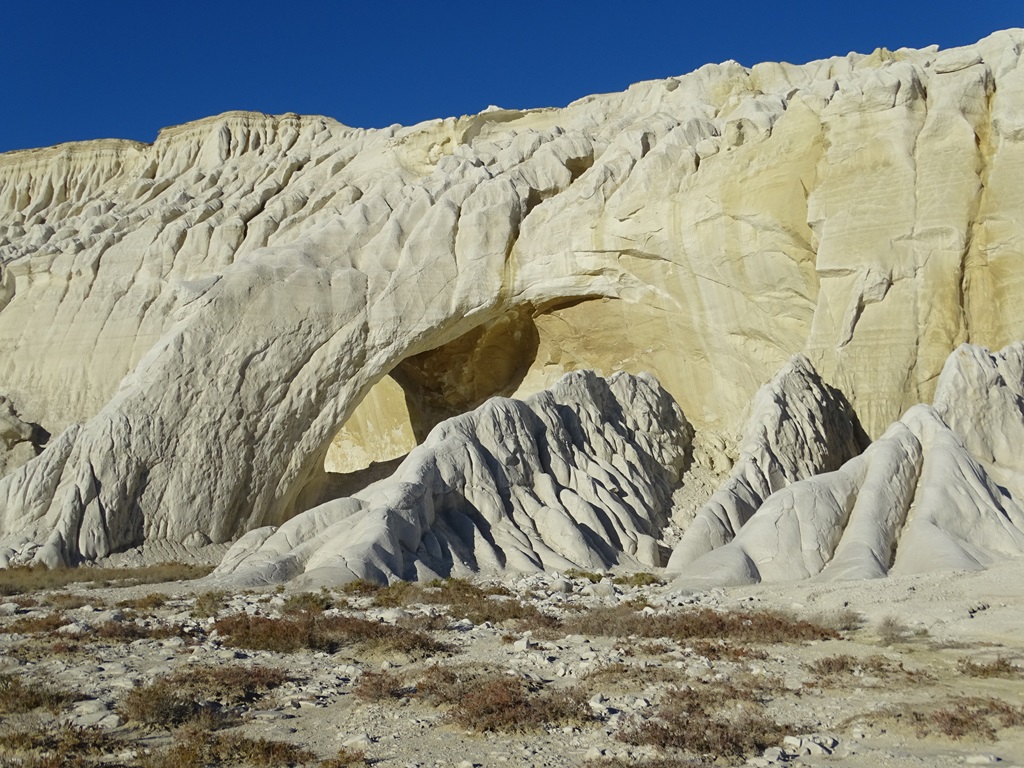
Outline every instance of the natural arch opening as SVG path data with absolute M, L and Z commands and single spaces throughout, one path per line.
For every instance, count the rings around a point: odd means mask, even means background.
M 510 395 L 517 390 L 536 358 L 538 337 L 531 306 L 510 312 L 463 335 L 455 340 L 405 359 L 371 388 L 332 439 L 323 461 L 323 475 L 312 480 L 298 499 L 296 512 L 334 498 L 351 495 L 375 481 L 390 475 L 413 448 L 424 440 L 434 426 L 444 420 L 471 410 L 492 396 Z

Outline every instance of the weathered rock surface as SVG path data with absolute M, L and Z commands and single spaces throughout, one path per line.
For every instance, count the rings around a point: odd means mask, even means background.
M 349 473 L 398 458 L 443 419 L 468 411 L 491 396 L 538 392 L 572 369 L 652 371 L 697 428 L 729 434 L 741 427 L 753 394 L 798 352 L 849 401 L 868 435 L 878 437 L 910 407 L 931 400 L 945 359 L 964 341 L 998 349 L 1024 335 L 1024 69 L 1019 62 L 1024 33 L 1012 29 L 960 50 L 879 51 L 802 65 L 726 63 L 576 102 L 561 110 L 488 110 L 478 115 L 373 131 L 351 129 L 326 118 L 233 113 L 166 130 L 152 146 L 105 140 L 0 156 L 0 391 L 21 419 L 54 434 L 45 451 L 0 479 L 0 546 L 12 560 L 75 564 L 160 539 L 194 547 L 226 543 L 253 529 L 279 525 L 352 484 L 324 471 L 333 440 L 356 448 L 331 457 L 330 468 Z
M 617 374 L 606 380 L 587 372 L 568 373 L 553 388 L 522 401 L 495 397 L 474 411 L 439 424 L 391 476 L 352 496 L 320 505 L 277 527 L 260 528 L 243 536 L 227 553 L 214 578 L 248 585 L 289 580 L 303 574 L 311 584 L 339 584 L 359 578 L 382 582 L 398 579 L 436 578 L 480 572 L 495 574 L 581 568 L 602 570 L 617 565 L 647 569 L 663 565 L 657 541 L 667 522 L 672 489 L 687 461 L 693 432 L 672 399 L 652 377 Z
M 1019 342 L 994 355 L 976 346 L 963 345 L 948 359 L 938 383 L 934 405 L 915 405 L 875 443 L 834 471 L 808 476 L 775 491 L 734 531 L 734 539 L 712 541 L 705 534 L 700 541 L 710 543 L 704 552 L 692 545 L 688 530 L 670 562 L 680 588 L 808 579 L 868 579 L 894 573 L 980 569 L 1000 559 L 1024 554 L 1024 344 Z M 711 504 L 697 516 L 714 518 L 719 509 Z M 734 475 L 731 486 L 742 482 Z

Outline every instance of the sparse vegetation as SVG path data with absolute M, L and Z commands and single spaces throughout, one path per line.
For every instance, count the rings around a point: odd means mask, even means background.
M 463 727 L 477 731 L 524 732 L 549 724 L 560 725 L 579 724 L 592 718 L 581 689 L 544 690 L 540 684 L 530 683 L 490 668 L 475 666 L 433 666 L 417 682 L 417 693 L 432 704 L 448 707 L 447 718 Z
M 567 621 L 564 626 L 568 631 L 579 634 L 618 637 L 669 638 L 680 642 L 695 639 L 713 638 L 742 643 L 759 643 L 763 644 L 838 639 L 839 635 L 835 630 L 806 621 L 767 611 L 745 612 L 718 612 L 704 607 L 668 614 L 644 614 L 627 604 L 608 608 L 598 608 Z
M 238 614 L 218 620 L 214 626 L 226 639 L 227 643 L 236 647 L 289 653 L 304 649 L 333 653 L 347 645 L 360 645 L 365 648 L 381 651 L 431 655 L 448 651 L 448 646 L 423 633 L 401 627 L 344 615 L 327 617 L 321 614 L 306 614 L 291 618 L 276 619 Z
M 20 678 L 7 674 L 0 674 L 0 715 L 21 714 L 37 709 L 44 709 L 54 714 L 58 713 L 69 704 L 81 698 L 77 692 L 37 683 L 27 685 Z
M 75 568 L 49 569 L 42 565 L 18 566 L 0 570 L 0 597 L 61 588 L 73 583 L 83 583 L 104 586 L 125 586 L 197 579 L 210 573 L 214 566 L 164 563 L 140 568 L 105 568 L 82 566 Z
M 154 592 L 138 598 L 121 600 L 117 604 L 118 607 L 143 611 L 150 611 L 158 609 L 162 607 L 168 602 L 168 598 L 163 594 Z
M 997 727 L 1006 728 L 1024 725 L 1024 707 L 1014 706 L 996 698 L 963 697 L 952 701 L 949 706 L 938 709 L 931 714 L 931 723 L 947 736 L 955 740 L 970 737 L 986 740 L 996 739 Z M 926 727 L 920 735 L 927 735 Z
M 178 730 L 174 736 L 174 743 L 167 749 L 145 757 L 141 763 L 144 768 L 206 768 L 210 766 L 263 766 L 273 767 L 301 765 L 315 761 L 315 755 L 308 750 L 285 742 L 234 735 L 212 733 L 200 727 L 190 726 Z
M 1024 675 L 1024 669 L 1014 664 L 1007 658 L 1001 656 L 988 663 L 977 663 L 966 657 L 958 661 L 957 668 L 960 673 L 971 677 L 982 678 L 992 678 L 1021 679 Z
M 160 677 L 148 684 L 134 689 L 125 696 L 119 707 L 119 712 L 127 719 L 148 728 L 165 728 L 201 721 L 208 729 L 227 725 L 232 719 L 224 709 L 254 701 L 268 691 L 279 686 L 291 678 L 281 669 L 262 666 L 226 666 L 222 667 L 193 667 L 168 676 Z
M 370 702 L 378 702 L 400 698 L 410 692 L 410 691 L 397 676 L 385 671 L 380 672 L 366 672 L 359 677 L 353 688 L 353 692 L 361 701 Z
M 660 585 L 664 583 L 663 579 L 646 572 L 638 572 L 634 573 L 615 575 L 612 580 L 617 585 L 629 587 L 642 587 L 656 585 Z
M 633 745 L 649 745 L 664 749 L 678 749 L 695 755 L 743 757 L 759 753 L 768 747 L 779 744 L 789 730 L 767 716 L 761 701 L 766 695 L 766 689 L 753 685 L 740 686 L 732 682 L 708 684 L 698 683 L 672 691 L 650 719 L 635 718 L 619 735 L 620 739 Z
M 0 766 L 21 766 L 31 768 L 80 768 L 87 765 L 96 765 L 85 758 L 116 754 L 125 747 L 125 743 L 120 739 L 97 728 L 82 728 L 66 724 L 46 723 L 32 727 L 5 730 L 2 740 L 3 750 L 0 754 Z
M 347 594 L 373 597 L 374 606 L 383 607 L 405 607 L 413 604 L 446 605 L 448 615 L 456 619 L 467 619 L 476 624 L 487 622 L 497 624 L 508 621 L 516 622 L 523 629 L 550 629 L 557 625 L 557 621 L 539 611 L 536 607 L 522 602 L 507 589 L 500 586 L 481 587 L 463 579 L 452 578 L 423 584 L 401 581 L 384 587 L 363 581 L 351 583 L 344 588 Z
M 216 616 L 225 606 L 227 594 L 223 591 L 211 590 L 197 595 L 194 602 L 192 610 L 192 615 L 197 618 L 211 618 Z
M 592 583 L 598 583 L 604 578 L 604 574 L 573 568 L 565 570 L 564 576 L 569 579 L 580 580 L 586 580 Z
M 287 614 L 308 613 L 321 613 L 326 610 L 337 607 L 335 599 L 331 596 L 330 591 L 325 588 L 319 592 L 301 592 L 289 596 L 282 607 L 282 611 Z
M 338 752 L 335 757 L 324 760 L 318 764 L 318 768 L 353 768 L 354 766 L 369 765 L 370 761 L 366 759 L 364 751 L 342 747 Z
M 26 616 L 18 619 L 0 628 L 0 632 L 14 634 L 24 634 L 29 635 L 48 634 L 72 622 L 61 613 L 50 613 L 39 616 Z

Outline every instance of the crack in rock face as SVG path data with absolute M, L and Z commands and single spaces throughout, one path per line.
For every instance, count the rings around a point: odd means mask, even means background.
M 1019 204 L 1024 173 L 1024 32 L 1008 29 L 963 49 L 857 53 L 803 65 L 726 63 L 551 109 L 501 110 L 380 130 L 352 129 L 326 117 L 234 112 L 163 130 L 153 145 L 109 139 L 0 155 L 0 564 L 66 565 L 163 554 L 212 558 L 231 548 L 219 577 L 253 581 L 411 578 L 434 574 L 581 567 L 667 567 L 681 585 L 881 576 L 891 571 L 978 567 L 1020 552 L 1021 340 L 1024 336 L 1024 211 Z M 721 446 L 701 482 L 719 481 L 674 531 L 671 495 L 690 468 L 694 446 Z

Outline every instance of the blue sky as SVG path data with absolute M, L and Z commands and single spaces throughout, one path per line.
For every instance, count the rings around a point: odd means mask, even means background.
M 935 0 L 931 2 L 747 2 L 743 0 L 703 0 L 699 2 L 575 2 L 520 0 L 516 2 L 394 2 L 179 0 L 168 2 L 3 0 L 0 13 L 5 38 L 0 50 L 0 151 L 102 137 L 153 141 L 159 128 L 234 109 L 325 114 L 353 126 L 374 127 L 477 112 L 491 104 L 519 108 L 562 105 L 590 93 L 620 90 L 637 81 L 683 74 L 705 63 L 734 59 L 747 66 L 766 60 L 802 61 L 883 47 L 962 46 L 1005 27 L 1024 26 L 1024 3 L 1020 0 Z

